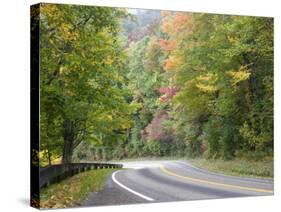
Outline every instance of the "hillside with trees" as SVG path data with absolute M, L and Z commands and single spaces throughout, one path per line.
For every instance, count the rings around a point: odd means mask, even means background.
M 258 17 L 144 10 L 131 11 L 124 9 L 63 5 L 43 4 L 41 8 L 40 33 L 40 150 L 39 154 L 42 166 L 52 163 L 57 160 L 66 163 L 83 160 L 100 161 L 146 157 L 180 157 L 231 160 L 237 158 L 244 158 L 256 160 L 273 160 L 273 18 Z

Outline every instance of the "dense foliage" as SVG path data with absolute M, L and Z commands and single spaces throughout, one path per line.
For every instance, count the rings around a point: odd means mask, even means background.
M 40 107 L 41 115 L 40 119 L 41 133 L 41 154 L 46 156 L 50 164 L 53 158 L 61 156 L 64 163 L 71 162 L 74 149 L 83 141 L 91 142 L 96 145 L 105 144 L 113 144 L 126 139 L 126 131 L 131 125 L 131 113 L 135 107 L 126 99 L 130 96 L 129 90 L 125 88 L 123 70 L 125 56 L 118 36 L 120 21 L 126 15 L 125 11 L 119 9 L 65 5 L 42 4 L 41 8 L 40 37 L 40 76 L 41 90 Z
M 147 150 L 152 146 L 158 149 L 151 152 L 149 156 L 186 156 L 191 157 L 203 155 L 207 157 L 230 159 L 236 156 L 259 158 L 273 155 L 273 20 L 269 18 L 200 14 L 163 12 L 157 26 L 153 20 L 154 30 L 141 39 L 131 43 L 128 49 L 130 51 L 129 72 L 130 84 L 134 86 L 135 93 L 134 98 L 141 102 L 143 106 L 135 119 L 135 125 L 131 132 L 132 136 L 131 143 L 139 143 L 143 151 L 133 156 L 147 156 Z M 156 75 L 162 77 L 156 79 Z
M 273 156 L 273 19 L 269 18 L 186 13 L 178 12 L 141 11 L 128 15 L 125 10 L 109 8 L 42 4 L 41 9 L 40 36 L 41 92 L 41 116 L 40 120 L 41 132 L 41 158 L 51 163 L 55 158 L 62 157 L 62 162 L 90 158 L 94 160 L 134 157 L 186 156 L 191 157 L 204 155 L 208 158 L 217 158 L 230 159 L 234 157 L 260 158 Z

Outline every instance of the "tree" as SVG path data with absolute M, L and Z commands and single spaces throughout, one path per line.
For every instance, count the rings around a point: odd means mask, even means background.
M 47 126 L 42 128 L 41 145 L 43 149 L 46 145 L 48 153 L 52 151 L 51 146 L 57 146 L 63 140 L 61 147 L 62 163 L 71 163 L 73 151 L 82 141 L 86 140 L 90 142 L 100 143 L 107 142 L 108 137 L 124 134 L 131 124 L 130 113 L 134 110 L 134 106 L 129 104 L 126 100 L 126 96 L 130 95 L 128 91 L 123 86 L 124 77 L 120 74 L 124 64 L 124 57 L 118 37 L 120 19 L 125 16 L 125 12 L 121 9 L 67 5 L 41 4 L 41 21 L 40 25 L 41 35 L 40 40 L 41 50 L 40 54 L 41 62 L 41 97 L 40 103 L 42 116 L 40 121 L 42 126 Z M 54 129 L 59 129 L 57 133 Z
M 258 149 L 268 150 L 272 149 L 273 139 L 272 133 L 273 127 L 273 102 L 272 98 L 273 50 L 273 23 L 271 19 L 256 17 L 227 16 L 221 15 L 175 13 L 164 13 L 161 30 L 166 34 L 165 40 L 161 40 L 163 51 L 168 52 L 167 58 L 164 64 L 164 69 L 169 73 L 170 85 L 179 88 L 173 99 L 174 120 L 178 135 L 181 138 L 181 129 L 188 134 L 195 132 L 188 142 L 192 147 L 194 142 L 199 145 L 207 140 L 210 156 L 218 155 L 225 158 L 234 157 L 236 150 L 246 149 L 251 151 Z M 183 117 L 187 118 L 183 122 L 190 132 L 186 132 L 182 125 L 177 124 Z M 187 126 L 192 126 L 193 130 Z

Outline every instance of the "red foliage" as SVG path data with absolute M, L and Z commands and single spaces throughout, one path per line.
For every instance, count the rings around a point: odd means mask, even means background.
M 172 86 L 171 86 L 164 88 L 160 88 L 159 91 L 161 94 L 165 94 L 161 96 L 159 100 L 160 100 L 161 103 L 165 103 L 171 100 L 178 90 L 178 89 Z
M 163 128 L 162 123 L 166 120 L 168 119 L 168 115 L 166 111 L 165 110 L 161 110 L 156 113 L 153 119 L 149 125 L 143 130 L 142 131 L 141 135 L 143 140 L 156 141 L 160 141 L 165 139 L 166 135 Z

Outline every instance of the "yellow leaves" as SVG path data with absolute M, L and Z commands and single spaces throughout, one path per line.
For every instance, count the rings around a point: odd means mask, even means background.
M 217 86 L 216 86 L 218 78 L 216 74 L 210 72 L 203 75 L 200 75 L 196 77 L 196 86 L 200 91 L 208 93 L 212 93 L 218 90 Z M 240 82 L 249 79 L 250 75 L 250 73 L 246 66 L 241 66 L 238 71 L 229 71 L 225 73 L 231 77 L 232 85 L 234 87 Z
M 174 29 L 173 22 L 167 18 L 162 22 L 161 29 L 164 33 L 165 33 L 169 35 L 172 35 Z
M 206 85 L 201 83 L 197 83 L 196 86 L 200 91 L 208 93 L 212 93 L 216 91 L 217 91 L 217 90 L 216 86 L 212 85 Z
M 218 90 L 217 85 L 216 86 L 218 78 L 216 74 L 212 73 L 205 73 L 207 74 L 197 76 L 196 79 L 196 86 L 200 91 L 208 93 L 212 93 Z M 239 82 L 247 80 L 250 76 L 250 72 L 247 68 L 247 66 L 241 66 L 238 71 L 227 71 L 226 74 L 230 76 L 232 84 L 231 84 L 235 89 L 236 87 L 236 86 Z
M 51 16 L 55 14 L 56 14 L 57 10 L 56 5 L 52 4 L 41 4 L 40 11 L 40 13 L 46 16 Z
M 200 91 L 208 93 L 212 93 L 218 90 L 217 85 L 216 87 L 217 77 L 214 73 L 208 73 L 204 75 L 198 75 L 200 76 L 196 77 L 196 82 L 197 80 L 196 86 Z
M 235 44 L 239 42 L 239 39 L 235 38 L 236 37 L 227 36 L 227 37 L 230 42 L 230 43 Z
M 120 124 L 119 122 L 120 129 L 124 129 L 122 130 L 130 128 L 132 126 L 132 122 L 129 120 L 124 120 L 120 119 Z
M 63 15 L 61 10 L 58 7 L 58 5 L 45 3 L 40 5 L 40 16 L 43 21 L 47 23 L 47 25 L 50 29 L 53 28 L 57 28 L 64 19 L 63 20 L 64 15 Z
M 40 8 L 41 15 L 45 18 L 50 28 L 55 28 L 58 30 L 58 34 L 61 39 L 69 41 L 76 41 L 79 36 L 79 34 L 73 30 L 73 26 L 64 19 L 64 15 L 66 15 L 56 6 L 58 5 L 50 4 L 42 4 Z
M 73 41 L 77 40 L 78 36 L 78 33 L 72 30 L 72 26 L 70 24 L 66 23 L 62 23 L 59 29 L 60 34 L 62 38 L 66 40 Z
M 215 75 L 211 73 L 207 73 L 206 75 L 201 75 L 197 77 L 197 80 L 202 81 L 208 81 L 214 79 Z
M 114 119 L 112 115 L 113 114 L 106 113 L 103 113 L 99 114 L 96 118 L 97 120 L 103 122 L 107 122 L 112 123 L 110 122 L 114 121 Z
M 73 188 L 72 187 L 76 186 L 77 187 L 81 185 L 77 185 L 77 183 L 71 178 L 67 180 L 69 182 L 73 184 L 71 185 L 64 185 L 63 183 L 55 185 L 60 188 L 59 189 L 57 188 L 53 185 L 51 187 L 47 188 L 49 192 L 48 195 L 51 195 L 47 198 L 46 199 L 45 195 L 43 195 L 41 196 L 40 207 L 43 208 L 63 208 L 70 207 L 74 202 L 74 193 L 72 196 L 68 196 L 68 190 L 72 189 L 70 190 L 73 192 L 78 192 L 74 190 L 77 190 Z M 75 184 L 72 183 L 74 182 Z
M 230 77 L 231 75 L 232 81 L 232 86 L 236 86 L 239 82 L 249 79 L 251 73 L 250 72 L 248 68 L 247 70 L 247 65 L 245 66 L 241 66 L 238 71 L 229 71 L 227 72 Z
M 114 61 L 112 57 L 111 56 L 107 56 L 103 61 L 104 64 L 108 65 L 112 65 Z
M 98 170 L 93 170 L 81 173 L 55 184 L 49 186 L 40 190 L 40 208 L 46 208 L 44 209 L 53 208 L 64 208 L 73 206 L 78 204 L 84 199 L 88 196 L 89 192 L 96 192 L 102 189 L 108 176 L 112 171 L 108 169 L 102 169 Z
M 59 74 L 61 75 L 65 73 L 68 69 L 66 67 L 62 66 L 59 68 Z

